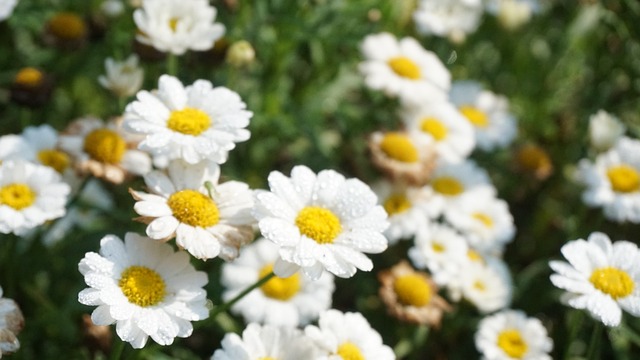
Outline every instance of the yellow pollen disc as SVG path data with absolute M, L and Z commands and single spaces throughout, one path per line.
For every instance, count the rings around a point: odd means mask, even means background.
M 332 243 L 342 230 L 341 224 L 339 218 L 333 213 L 325 208 L 309 206 L 302 209 L 297 216 L 295 222 L 301 234 L 306 236 L 314 240 L 320 244 L 325 244 Z
M 418 151 L 408 136 L 395 132 L 392 132 L 385 134 L 380 144 L 381 150 L 389 157 L 398 161 L 409 163 L 415 163 L 418 159 Z
M 435 243 L 432 243 L 432 247 L 433 251 L 437 253 L 441 253 L 445 251 L 446 249 L 446 247 L 442 244 L 437 242 L 433 242 Z
M 69 167 L 70 161 L 69 156 L 65 153 L 57 150 L 51 149 L 46 149 L 38 152 L 37 156 L 39 161 L 44 165 L 48 166 L 56 170 L 57 172 L 61 173 Z
M 110 164 L 116 164 L 120 162 L 126 150 L 126 144 L 123 138 L 114 131 L 103 128 L 92 131 L 85 137 L 84 144 L 84 151 L 89 154 L 91 158 L 97 161 Z
M 176 18 L 171 18 L 169 21 L 169 26 L 172 31 L 175 32 L 177 28 L 178 20 L 180 19 Z
M 483 224 L 488 228 L 492 228 L 494 225 L 493 219 L 489 216 L 483 213 L 477 212 L 473 214 L 472 215 L 473 218 L 479 221 Z
M 551 166 L 551 161 L 549 157 L 545 151 L 540 147 L 536 145 L 529 145 L 522 148 L 517 154 L 517 160 L 520 166 L 528 170 L 533 171 L 539 170 Z
M 594 270 L 589 279 L 595 288 L 609 295 L 614 299 L 624 298 L 632 293 L 635 285 L 630 275 L 624 271 L 613 267 L 605 267 Z
M 431 185 L 435 191 L 441 194 L 448 196 L 455 196 L 461 194 L 464 190 L 464 185 L 459 181 L 455 177 L 443 176 L 433 180 Z
M 15 75 L 14 79 L 14 83 L 24 86 L 34 88 L 38 86 L 42 83 L 43 77 L 44 76 L 42 72 L 32 67 L 27 67 L 22 69 Z
M 0 204 L 8 206 L 16 210 L 20 210 L 30 206 L 36 201 L 36 194 L 27 184 L 21 183 L 13 183 L 0 187 Z
M 83 38 L 85 36 L 87 29 L 84 20 L 76 14 L 67 12 L 61 12 L 54 16 L 48 23 L 49 31 L 54 35 L 59 38 L 67 40 L 75 40 Z
M 192 226 L 206 228 L 215 225 L 219 222 L 219 209 L 213 200 L 209 197 L 195 190 L 185 189 L 172 194 L 166 202 L 172 211 L 174 217 L 180 222 Z
M 514 329 L 506 330 L 499 333 L 497 341 L 498 346 L 511 358 L 521 359 L 526 353 L 528 349 L 528 345 L 527 344 L 522 337 L 519 331 Z
M 124 294 L 130 302 L 139 306 L 144 307 L 152 306 L 161 302 L 164 298 L 166 294 L 166 286 L 164 281 L 160 275 L 155 271 L 146 267 L 133 265 L 129 267 L 122 272 L 121 277 L 118 284 Z
M 347 341 L 338 347 L 337 354 L 342 357 L 343 360 L 365 360 L 364 356 L 360 350 L 356 345 L 352 343 Z
M 408 274 L 397 278 L 394 283 L 394 290 L 400 302 L 406 305 L 421 307 L 426 305 L 430 302 L 432 295 L 432 289 L 422 276 L 415 274 Z
M 486 286 L 485 283 L 479 280 L 477 280 L 473 283 L 473 287 L 479 291 L 484 291 L 486 290 Z
M 467 256 L 471 261 L 476 262 L 484 262 L 484 260 L 480 254 L 474 250 L 470 249 L 467 252 Z
M 389 216 L 390 216 L 404 212 L 411 208 L 411 203 L 405 194 L 393 194 L 387 198 L 384 202 L 383 206 Z
M 300 274 L 297 272 L 288 278 L 273 277 L 267 282 L 260 287 L 265 296 L 283 301 L 288 300 L 298 293 L 301 287 L 300 280 Z M 259 272 L 259 278 L 262 278 L 272 272 L 273 268 L 273 264 L 270 264 L 263 267 Z
M 420 125 L 420 129 L 424 132 L 431 135 L 436 141 L 440 141 L 445 139 L 447 137 L 448 131 L 447 127 L 443 123 L 437 119 L 433 118 L 426 118 L 421 121 Z
M 489 120 L 487 115 L 482 111 L 475 107 L 471 106 L 461 106 L 460 111 L 473 125 L 477 127 L 484 128 L 489 124 Z
M 640 175 L 637 170 L 630 166 L 622 164 L 623 165 L 613 166 L 607 170 L 607 176 L 611 184 L 613 190 L 617 192 L 627 193 L 634 192 L 640 190 Z
M 400 56 L 390 59 L 387 63 L 396 74 L 402 77 L 414 80 L 421 78 L 421 72 L 419 66 L 409 58 Z
M 167 121 L 167 127 L 172 130 L 187 135 L 199 136 L 203 132 L 210 128 L 212 120 L 203 110 L 192 108 L 183 108 L 185 109 L 172 111 L 168 120 Z

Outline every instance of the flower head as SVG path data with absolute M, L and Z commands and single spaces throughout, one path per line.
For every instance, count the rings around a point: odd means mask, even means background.
M 626 126 L 616 117 L 603 110 L 599 110 L 596 114 L 590 116 L 589 121 L 589 137 L 591 146 L 597 150 L 602 151 L 608 150 L 616 144 L 626 131 Z
M 119 62 L 111 58 L 106 58 L 105 63 L 106 75 L 99 76 L 98 80 L 101 86 L 109 90 L 118 97 L 127 97 L 135 94 L 140 88 L 143 82 L 144 70 L 138 66 L 138 57 L 135 55 L 130 55 L 125 61 Z
M 460 42 L 464 40 L 467 34 L 475 32 L 480 23 L 484 11 L 481 0 L 422 0 L 418 2 L 418 7 L 413 14 L 413 18 L 419 33 L 427 35 L 434 35 L 442 37 L 447 37 L 454 42 Z
M 20 309 L 14 300 L 3 297 L 3 291 L 0 286 L 0 357 L 17 351 L 20 347 L 20 343 L 17 336 L 24 326 L 24 318 Z

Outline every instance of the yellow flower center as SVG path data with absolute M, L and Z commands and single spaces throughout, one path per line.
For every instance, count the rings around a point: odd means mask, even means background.
M 68 12 L 61 12 L 54 16 L 48 23 L 49 31 L 54 35 L 59 38 L 67 40 L 75 40 L 83 38 L 86 34 L 87 30 L 84 20 L 76 14 Z
M 338 346 L 337 354 L 342 357 L 343 360 L 365 360 L 364 356 L 358 347 L 354 344 L 348 341 Z
M 288 278 L 273 277 L 267 282 L 260 287 L 265 296 L 283 301 L 288 300 L 298 293 L 301 287 L 300 280 L 300 274 L 297 272 Z M 262 278 L 273 271 L 273 264 L 268 264 L 259 271 L 259 278 Z
M 433 242 L 432 244 L 432 248 L 434 252 L 439 253 L 445 252 L 446 248 L 442 243 L 437 242 Z
M 26 184 L 22 183 L 13 183 L 0 187 L 0 204 L 8 206 L 16 210 L 20 210 L 29 207 L 35 202 L 37 194 Z
M 426 305 L 430 302 L 432 295 L 432 290 L 430 286 L 424 278 L 417 274 L 408 274 L 397 278 L 394 283 L 394 290 L 400 302 L 406 305 L 421 307 Z
M 488 228 L 492 228 L 494 225 L 493 219 L 489 216 L 486 214 L 478 212 L 472 214 L 473 218 L 479 221 L 483 224 Z
M 300 233 L 314 240 L 320 244 L 325 244 L 332 243 L 342 230 L 341 224 L 339 218 L 329 210 L 319 207 L 310 206 L 302 209 L 298 214 L 295 221 Z
M 177 26 L 179 19 L 177 18 L 171 18 L 169 21 L 169 26 L 172 31 L 175 32 L 177 28 Z
M 15 75 L 14 82 L 16 84 L 32 88 L 38 87 L 42 82 L 44 76 L 42 72 L 35 68 L 31 67 L 27 67 L 22 69 Z
M 464 185 L 457 179 L 453 177 L 446 176 L 442 176 L 433 180 L 431 185 L 435 191 L 441 194 L 448 196 L 455 196 L 461 194 L 464 190 Z
M 469 249 L 467 252 L 467 256 L 469 259 L 470 260 L 474 262 L 484 262 L 484 260 L 480 254 L 474 250 L 473 249 Z
M 632 293 L 635 285 L 630 275 L 624 271 L 613 267 L 605 267 L 594 270 L 589 279 L 595 288 L 609 295 L 614 299 L 624 298 Z
M 410 59 L 406 57 L 401 56 L 399 57 L 395 57 L 391 59 L 387 62 L 393 71 L 399 76 L 414 80 L 421 78 L 421 72 L 419 66 L 415 62 Z
M 167 121 L 167 127 L 172 130 L 183 134 L 197 136 L 210 128 L 212 122 L 210 117 L 202 110 L 193 108 L 183 108 L 185 109 L 172 111 L 168 120 Z
M 38 152 L 37 156 L 39 161 L 44 165 L 48 166 L 56 170 L 57 172 L 62 173 L 65 169 L 69 167 L 70 161 L 69 156 L 65 153 L 57 150 L 51 149 L 46 149 Z
M 460 111 L 474 126 L 478 127 L 483 128 L 487 127 L 489 123 L 489 119 L 487 115 L 482 111 L 475 107 L 466 105 L 460 107 Z
M 213 200 L 209 197 L 197 191 L 189 189 L 185 189 L 172 194 L 166 202 L 172 211 L 174 217 L 180 222 L 192 226 L 206 228 L 215 225 L 219 222 L 219 209 Z
M 85 137 L 84 144 L 84 151 L 89 154 L 91 158 L 97 161 L 110 164 L 116 164 L 120 162 L 126 150 L 126 144 L 123 138 L 114 131 L 103 128 L 101 129 L 97 129 L 91 132 Z
M 508 329 L 510 330 L 505 330 L 499 333 L 497 342 L 499 347 L 510 357 L 519 359 L 523 358 L 524 354 L 527 352 L 528 348 L 527 344 L 522 337 L 519 331 L 514 329 Z
M 437 119 L 429 117 L 422 120 L 420 125 L 420 129 L 424 132 L 431 135 L 436 141 L 440 141 L 446 138 L 448 133 L 448 129 L 442 122 Z
M 520 166 L 527 170 L 532 171 L 538 171 L 542 169 L 549 168 L 551 165 L 551 161 L 547 153 L 540 147 L 536 145 L 527 145 L 520 149 L 517 155 L 517 160 Z
M 130 302 L 139 306 L 144 307 L 152 306 L 161 302 L 164 298 L 166 294 L 166 284 L 160 275 L 155 271 L 146 267 L 133 265 L 129 267 L 122 272 L 121 277 L 118 284 L 124 294 Z
M 411 208 L 411 203 L 405 194 L 393 194 L 388 197 L 385 201 L 383 205 L 384 208 L 388 214 L 390 216 L 404 212 Z
M 418 151 L 407 135 L 395 132 L 386 133 L 380 144 L 380 148 L 387 156 L 398 161 L 409 163 L 415 163 L 418 159 Z
M 640 175 L 637 170 L 630 166 L 622 164 L 623 165 L 613 166 L 607 170 L 607 176 L 611 184 L 613 190 L 617 192 L 627 193 L 634 192 L 640 190 Z
M 477 290 L 482 292 L 486 290 L 486 284 L 480 280 L 476 280 L 473 284 L 473 287 Z

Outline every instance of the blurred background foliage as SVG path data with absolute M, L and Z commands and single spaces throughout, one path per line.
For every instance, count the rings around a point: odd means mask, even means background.
M 224 177 L 248 182 L 253 188 L 265 188 L 268 172 L 278 169 L 286 173 L 296 164 L 304 164 L 317 171 L 328 168 L 371 182 L 380 176 L 370 165 L 366 151 L 366 136 L 374 130 L 398 128 L 397 103 L 365 88 L 356 66 L 361 60 L 359 44 L 367 34 L 387 31 L 400 36 L 413 36 L 438 55 L 451 71 L 455 80 L 477 80 L 496 93 L 507 96 L 520 128 L 518 138 L 510 148 L 491 153 L 474 153 L 472 157 L 488 170 L 501 198 L 508 200 L 518 231 L 505 256 L 514 278 L 515 292 L 512 306 L 542 320 L 556 343 L 552 358 L 579 358 L 590 344 L 598 343 L 600 358 L 634 359 L 640 352 L 627 333 L 616 331 L 592 332 L 595 323 L 586 315 L 559 304 L 560 291 L 550 284 L 548 260 L 560 258 L 559 249 L 566 241 L 586 237 L 591 231 L 603 231 L 615 239 L 627 239 L 637 243 L 638 225 L 608 223 L 598 209 L 589 209 L 580 201 L 581 190 L 570 178 L 579 159 L 588 156 L 587 118 L 601 108 L 621 118 L 634 138 L 640 133 L 640 4 L 635 0 L 543 1 L 545 11 L 517 30 L 508 30 L 486 13 L 480 29 L 458 45 L 443 38 L 417 36 L 411 18 L 415 0 L 262 0 L 256 1 L 228 0 L 211 2 L 218 8 L 218 21 L 227 26 L 226 38 L 211 51 L 180 56 L 178 76 L 186 85 L 201 77 L 238 92 L 254 114 L 250 127 L 252 139 L 239 145 L 222 168 Z M 10 19 L 0 24 L 0 134 L 19 133 L 27 125 L 49 124 L 59 130 L 75 118 L 91 114 L 107 119 L 121 114 L 124 106 L 96 82 L 107 56 L 123 60 L 133 51 L 134 25 L 129 6 L 123 16 L 112 20 L 100 14 L 98 0 L 21 0 Z M 13 359 L 85 359 L 91 357 L 91 347 L 82 333 L 81 316 L 93 310 L 77 303 L 77 293 L 85 287 L 76 265 L 87 251 L 97 251 L 100 238 L 106 233 L 143 232 L 143 226 L 128 220 L 135 216 L 126 186 L 107 186 L 116 199 L 118 214 L 103 212 L 104 219 L 88 227 L 75 230 L 52 248 L 35 241 L 0 241 L 0 278 L 7 297 L 16 299 L 28 321 L 20 337 L 22 347 Z M 376 270 L 387 268 L 406 256 L 406 241 L 375 257 L 374 273 L 358 273 L 353 279 L 337 281 L 334 308 L 361 311 L 389 344 L 398 350 L 413 349 L 410 359 L 465 359 L 478 358 L 472 338 L 481 315 L 464 303 L 446 317 L 441 330 L 432 330 L 425 343 L 414 326 L 401 324 L 387 315 L 377 296 Z M 241 319 L 224 314 L 196 329 L 193 336 L 165 349 L 150 342 L 143 351 L 125 353 L 129 358 L 158 359 L 168 358 L 193 359 L 210 357 L 226 331 L 240 331 L 244 326 Z M 16 72 L 25 65 L 40 68 L 52 76 L 56 84 L 50 102 L 33 110 L 10 103 L 9 89 Z M 91 23 L 92 35 L 85 47 L 72 51 L 59 50 L 43 42 L 44 24 L 59 11 L 74 11 Z M 537 144 L 548 154 L 554 170 L 544 181 L 518 163 L 517 151 L 526 144 Z M 224 46 L 240 40 L 246 40 L 255 48 L 256 60 L 241 68 L 224 62 Z M 210 274 L 208 293 L 214 304 L 220 303 L 219 260 L 195 264 Z M 167 71 L 166 61 L 143 61 L 145 72 L 144 90 L 156 88 L 158 77 Z M 626 317 L 627 325 L 640 333 L 640 321 Z M 141 189 L 140 179 L 127 186 Z

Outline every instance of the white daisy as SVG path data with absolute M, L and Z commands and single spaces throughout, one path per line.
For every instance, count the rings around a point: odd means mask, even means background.
M 587 187 L 582 196 L 584 202 L 588 205 L 594 207 L 603 207 L 605 218 L 619 222 L 629 221 L 635 223 L 640 223 L 640 140 L 622 137 L 614 147 L 605 153 L 598 155 L 594 164 L 585 158 L 579 162 L 578 180 L 584 183 Z
M 277 327 L 270 325 L 266 325 L 262 326 L 255 323 L 249 323 L 243 332 L 241 337 L 233 333 L 226 334 L 221 343 L 222 349 L 216 350 L 210 360 L 268 360 L 270 359 L 287 360 L 317 359 L 317 350 L 311 340 L 304 336 L 300 330 L 295 328 Z
M 457 283 L 452 285 L 452 297 L 456 298 L 458 289 L 456 289 L 459 284 L 460 295 L 472 304 L 482 313 L 489 313 L 507 307 L 511 301 L 512 291 L 512 282 L 510 274 L 504 262 L 496 258 L 489 262 L 468 261 L 461 269 Z
M 145 182 L 151 193 L 130 191 L 136 201 L 133 209 L 142 217 L 141 221 L 148 222 L 146 233 L 150 238 L 165 241 L 176 236 L 176 243 L 198 259 L 210 259 L 219 256 L 226 260 L 231 260 L 237 257 L 239 248 L 253 239 L 252 225 L 255 221 L 251 215 L 253 204 L 253 193 L 245 183 L 234 181 L 228 181 L 219 185 L 220 170 L 217 164 L 210 162 L 203 162 L 193 165 L 180 160 L 174 160 L 169 165 L 166 173 L 162 171 L 154 171 L 144 176 Z M 214 187 L 209 196 L 205 182 L 209 183 Z
M 460 236 L 457 232 L 448 226 L 435 223 L 433 223 L 427 227 L 423 227 L 419 229 L 415 237 L 414 246 L 409 249 L 408 256 L 416 268 L 423 269 L 428 268 L 434 279 L 441 286 L 446 285 L 460 275 L 461 269 L 467 260 L 468 246 L 464 238 Z
M 383 344 L 382 339 L 378 332 L 372 328 L 362 314 L 350 312 L 344 313 L 334 309 L 331 309 L 321 314 L 318 322 L 318 326 L 308 325 L 305 329 L 305 334 L 314 341 L 320 351 L 320 355 L 313 359 L 322 360 L 360 359 L 375 360 L 390 360 L 395 359 L 395 355 L 390 347 Z
M 365 59 L 359 66 L 360 71 L 365 77 L 365 84 L 372 89 L 384 91 L 389 97 L 399 97 L 401 101 L 411 104 L 419 104 L 427 101 L 440 101 L 446 99 L 451 84 L 451 75 L 444 65 L 434 53 L 426 50 L 415 39 L 407 37 L 398 41 L 391 33 L 378 33 L 380 34 L 369 35 L 364 39 L 361 49 Z
M 318 318 L 319 314 L 331 307 L 334 284 L 334 277 L 330 274 L 324 272 L 318 280 L 314 281 L 304 274 L 296 273 L 288 278 L 274 277 L 265 284 L 245 296 L 232 307 L 233 313 L 242 314 L 246 321 L 280 326 L 295 327 L 306 324 Z M 221 282 L 226 289 L 222 296 L 224 300 L 228 301 L 272 271 L 274 263 L 278 258 L 278 246 L 267 240 L 262 238 L 243 248 L 241 255 L 233 262 L 223 264 Z
M 216 40 L 222 37 L 225 32 L 225 28 L 222 24 L 214 22 L 217 14 L 216 8 L 210 5 L 207 0 L 144 0 L 141 8 L 135 11 L 133 17 L 139 32 L 136 39 L 145 44 L 150 45 L 158 50 L 178 55 L 184 54 L 187 50 L 204 51 L 212 48 Z
M 100 75 L 98 78 L 100 85 L 109 90 L 115 95 L 122 98 L 134 95 L 141 88 L 144 76 L 144 71 L 138 64 L 138 57 L 135 55 L 130 55 L 125 61 L 117 61 L 112 58 L 107 58 L 105 61 L 105 65 L 106 75 Z
M 456 43 L 464 41 L 466 35 L 476 31 L 480 23 L 483 13 L 482 0 L 420 0 L 417 8 L 413 14 L 413 19 L 416 25 L 418 32 L 425 35 L 434 35 L 442 37 L 447 37 Z
M 486 3 L 487 12 L 495 15 L 503 26 L 508 29 L 515 29 L 528 22 L 533 14 L 540 12 L 542 8 L 539 0 L 488 0 Z
M 168 160 L 182 159 L 191 164 L 206 160 L 222 163 L 227 160 L 228 152 L 234 148 L 236 142 L 246 141 L 250 137 L 250 133 L 246 128 L 253 113 L 245 110 L 246 105 L 236 93 L 224 87 L 214 87 L 208 80 L 198 80 L 185 88 L 177 78 L 163 74 L 159 79 L 158 90 L 153 92 L 141 91 L 137 94 L 137 100 L 127 106 L 124 116 L 124 127 L 132 132 L 146 135 L 139 148 L 152 152 L 156 165 L 166 165 Z
M 206 305 L 206 291 L 202 288 L 209 281 L 205 272 L 196 271 L 190 263 L 188 253 L 180 251 L 176 252 L 170 246 L 133 233 L 126 233 L 124 243 L 116 235 L 108 235 L 101 239 L 100 254 L 88 252 L 79 264 L 79 269 L 89 287 L 81 291 L 78 296 L 78 301 L 84 305 L 97 306 L 91 317 L 95 325 L 110 325 L 116 323 L 116 332 L 122 340 L 128 342 L 135 348 L 143 348 L 149 336 L 159 345 L 170 345 L 176 337 L 189 337 L 193 330 L 191 321 L 206 319 L 209 314 Z
M 469 123 L 473 125 L 477 147 L 484 151 L 490 151 L 496 148 L 504 148 L 511 144 L 517 134 L 517 126 L 515 118 L 510 112 L 508 101 L 505 97 L 483 89 L 479 83 L 472 81 L 460 81 L 453 84 L 450 95 L 452 101 L 458 108 Z
M 65 212 L 65 207 L 70 190 L 70 186 L 62 181 L 60 175 L 54 170 L 48 167 L 19 160 L 14 161 L 5 161 L 0 164 L 0 233 L 13 233 L 17 235 L 24 235 L 27 231 L 48 221 L 63 216 Z
M 541 321 L 536 318 L 529 317 L 521 310 L 504 310 L 480 320 L 475 336 L 475 343 L 484 360 L 510 360 L 514 359 L 533 360 L 551 360 L 549 353 L 553 348 L 553 343 Z
M 20 343 L 17 337 L 18 333 L 24 328 L 24 318 L 20 309 L 14 300 L 3 297 L 3 290 L 0 286 L 0 358 L 4 355 L 16 352 L 20 347 Z
M 34 162 L 36 157 L 36 156 L 33 150 L 26 141 L 23 136 L 14 134 L 0 135 L 0 161 L 13 160 L 24 160 Z
M 362 253 L 379 253 L 387 249 L 387 240 L 382 233 L 388 226 L 387 215 L 382 207 L 377 205 L 377 197 L 367 185 L 358 179 L 348 179 L 333 170 L 324 170 L 316 174 L 304 166 L 297 166 L 292 169 L 290 178 L 277 171 L 271 172 L 268 178 L 271 191 L 264 191 L 256 193 L 256 205 L 254 209 L 254 215 L 259 222 L 260 231 L 265 237 L 278 245 L 280 257 L 274 267 L 274 271 L 278 276 L 285 277 L 291 275 L 300 268 L 313 279 L 318 279 L 325 269 L 339 277 L 347 278 L 353 276 L 357 270 L 370 271 L 373 266 L 372 261 Z
M 0 3 L 0 21 L 2 21 L 8 18 L 12 15 L 14 9 L 18 2 L 18 0 L 5 0 Z
M 436 103 L 427 103 L 422 106 L 407 107 L 400 115 L 405 125 L 408 129 L 418 131 L 425 134 L 434 141 L 437 155 L 442 160 L 448 162 L 459 162 L 468 157 L 475 147 L 474 132 L 473 128 L 460 112 L 449 102 L 444 101 Z
M 569 261 L 551 261 L 550 266 L 555 272 L 550 278 L 553 285 L 568 291 L 564 298 L 569 306 L 579 309 L 586 309 L 595 318 L 607 326 L 619 326 L 623 309 L 635 317 L 640 316 L 640 253 L 636 244 L 623 240 L 612 243 L 607 235 L 599 232 L 593 232 L 589 237 L 587 241 L 580 239 L 568 242 L 561 249 L 562 254 Z
M 383 180 L 373 186 L 373 190 L 377 195 L 381 205 L 383 206 L 389 216 L 388 220 L 390 224 L 384 233 L 391 245 L 401 239 L 408 239 L 414 236 L 420 227 L 426 226 L 430 218 L 434 218 L 433 209 L 430 205 L 430 198 L 426 190 L 422 187 L 411 187 L 393 183 Z
M 603 110 L 599 110 L 596 114 L 590 116 L 589 121 L 589 133 L 590 145 L 595 149 L 599 151 L 605 151 L 613 147 L 624 134 L 626 130 L 626 126 L 620 121 L 620 119 L 610 114 Z

